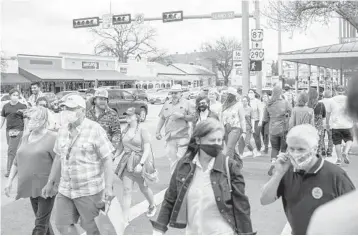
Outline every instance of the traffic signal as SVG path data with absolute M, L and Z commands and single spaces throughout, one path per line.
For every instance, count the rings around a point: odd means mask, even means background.
M 131 14 L 124 14 L 120 15 L 114 15 L 112 19 L 113 25 L 124 24 L 130 24 L 131 22 Z
M 73 28 L 77 28 L 94 27 L 99 26 L 100 22 L 100 21 L 99 17 L 88 17 L 90 18 L 86 18 L 74 19 L 73 22 Z
M 173 12 L 164 12 L 162 15 L 163 23 L 177 21 L 183 21 L 183 11 L 175 11 Z

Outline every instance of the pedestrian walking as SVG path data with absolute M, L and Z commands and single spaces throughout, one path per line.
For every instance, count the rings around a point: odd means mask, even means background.
M 115 157 L 117 157 L 119 153 L 121 153 L 123 147 L 121 141 L 121 130 L 120 121 L 117 112 L 112 109 L 108 106 L 108 91 L 104 89 L 99 89 L 95 91 L 91 106 L 86 112 L 86 116 L 87 118 L 100 124 L 102 128 L 106 131 L 108 139 L 111 141 L 113 146 L 116 150 Z M 86 106 L 87 109 L 87 103 Z
M 208 93 L 208 97 L 210 101 L 210 106 L 209 104 L 210 111 L 216 114 L 219 118 L 219 120 L 222 120 L 222 105 L 220 101 L 220 94 L 216 88 L 211 88 Z
M 50 105 L 48 99 L 45 97 L 41 97 L 37 99 L 36 106 L 40 106 L 45 107 L 48 113 L 48 117 L 47 126 L 46 126 L 48 130 L 56 131 L 59 129 L 60 125 L 59 123 L 60 123 L 55 114 L 50 108 Z
M 291 118 L 290 116 L 289 125 L 289 129 L 291 129 L 295 126 L 303 124 L 309 124 L 314 125 L 315 123 L 315 119 L 314 112 L 313 108 L 307 106 L 308 104 L 308 94 L 305 92 L 300 92 L 298 95 L 296 103 L 296 107 L 293 108 Z
M 332 129 L 332 137 L 333 143 L 335 147 L 337 158 L 336 164 L 341 166 L 342 158 L 346 164 L 350 163 L 349 159 L 348 154 L 353 143 L 353 138 L 352 134 L 353 122 L 352 118 L 347 114 L 347 96 L 343 94 L 345 94 L 345 88 L 342 86 L 338 86 L 336 90 L 337 94 L 339 94 L 332 98 L 331 97 L 331 101 L 329 111 L 330 111 L 327 115 L 330 122 L 329 124 Z M 346 144 L 342 153 L 341 146 L 343 140 Z
M 246 125 L 246 135 L 245 140 L 241 138 L 238 144 L 239 144 L 239 153 L 242 158 L 244 154 L 244 148 L 246 147 L 251 151 L 254 158 L 261 155 L 260 154 L 256 147 L 256 145 L 253 139 L 253 134 L 255 131 L 254 124 L 255 126 L 254 112 L 251 106 L 250 101 L 251 101 L 248 96 L 243 96 L 242 98 L 242 102 L 245 113 Z
M 261 197 L 261 204 L 266 205 L 272 203 L 277 199 L 282 197 L 283 207 L 292 230 L 292 234 L 297 234 L 301 235 L 306 234 L 309 222 L 315 209 L 324 204 L 338 197 L 354 190 L 355 188 L 352 182 L 344 170 L 331 163 L 326 161 L 317 155 L 317 151 L 319 140 L 318 133 L 314 126 L 307 124 L 294 126 L 289 132 L 287 136 L 288 154 L 281 154 L 275 164 L 275 172 L 263 189 Z
M 253 114 L 252 118 L 254 121 L 253 131 L 254 131 L 252 135 L 255 141 L 255 143 L 257 150 L 257 156 L 258 156 L 262 155 L 258 152 L 261 150 L 261 137 L 260 137 L 262 125 L 263 115 L 263 111 L 262 107 L 263 105 L 260 100 L 259 98 L 260 94 L 256 94 L 254 90 L 250 89 L 248 93 L 249 101 L 251 109 L 252 107 Z
M 292 93 L 292 88 L 289 84 L 285 84 L 284 88 L 285 92 L 284 91 L 283 98 L 291 105 L 289 106 L 294 107 L 295 105 L 295 97 L 293 91 Z
M 113 196 L 113 161 L 112 163 L 114 149 L 104 129 L 97 123 L 86 118 L 86 101 L 79 95 L 73 94 L 66 97 L 62 105 L 64 110 L 60 114 L 64 122 L 58 133 L 54 148 L 56 155 L 48 182 L 43 189 L 43 195 L 45 198 L 54 196 L 51 193 L 54 189 L 56 177 L 61 171 L 61 175 L 56 202 L 56 208 L 55 223 L 57 228 L 61 234 L 77 234 L 77 230 L 74 226 L 78 221 L 81 216 L 81 225 L 88 235 L 98 235 L 99 231 L 94 219 L 98 216 L 100 209 L 97 207 L 103 198 L 110 200 Z
M 245 112 L 241 103 L 237 101 L 237 93 L 235 88 L 229 87 L 228 92 L 227 98 L 223 105 L 223 119 L 222 121 L 224 125 L 225 129 L 225 133 L 226 153 L 229 157 L 239 162 L 241 167 L 243 167 L 243 162 L 236 150 L 236 147 L 240 139 L 241 138 L 246 139 L 246 135 L 247 133 L 246 129 L 245 116 Z
M 318 101 L 318 93 L 316 89 L 309 88 L 309 98 L 308 107 L 312 108 L 314 111 L 314 125 L 318 132 L 320 138 L 319 143 L 318 150 L 318 154 L 324 157 L 326 156 L 324 138 L 325 134 L 324 129 L 324 124 L 323 122 L 326 118 L 326 110 L 324 104 L 324 103 Z
M 321 138 L 324 140 L 327 133 L 328 142 L 327 149 L 326 148 L 325 142 L 323 142 L 322 143 L 321 150 L 322 150 L 321 154 L 324 156 L 330 157 L 332 156 L 333 146 L 332 134 L 332 130 L 329 126 L 329 120 L 328 113 L 330 113 L 330 109 L 331 105 L 330 106 L 332 96 L 332 92 L 328 90 L 325 90 L 323 94 L 323 98 L 321 101 L 324 105 L 326 113 L 326 117 L 327 118 L 323 119 L 323 133 Z
M 53 150 L 56 139 L 56 133 L 47 129 L 48 119 L 48 112 L 46 108 L 40 106 L 32 108 L 28 111 L 26 113 L 29 118 L 29 121 L 27 126 L 28 132 L 23 135 L 22 140 L 17 152 L 16 157 L 12 166 L 8 182 L 5 189 L 5 195 L 9 196 L 14 179 L 18 174 L 18 180 L 16 200 L 23 198 L 29 198 L 35 215 L 35 226 L 32 232 L 33 235 L 41 235 L 52 234 L 50 228 L 50 219 L 55 197 L 43 198 L 41 191 L 48 181 L 49 174 L 50 174 L 53 161 L 55 158 L 55 154 Z
M 168 229 L 167 225 L 176 228 L 186 228 L 186 234 L 201 235 L 222 235 L 245 234 L 254 234 L 252 228 L 250 216 L 250 206 L 248 198 L 245 194 L 245 184 L 244 179 L 240 170 L 241 168 L 240 164 L 223 154 L 222 152 L 224 129 L 223 125 L 215 119 L 209 118 L 198 124 L 195 128 L 189 144 L 188 150 L 183 158 L 179 161 L 173 174 L 160 211 L 157 220 L 152 222 L 154 234 L 164 234 Z
M 193 123 L 193 129 L 195 128 L 196 124 L 197 124 L 202 121 L 207 119 L 208 118 L 213 118 L 219 120 L 219 118 L 216 113 L 212 112 L 209 107 L 210 99 L 209 101 L 208 97 L 198 97 L 196 100 L 196 119 Z
M 123 182 L 123 208 L 124 216 L 127 226 L 129 223 L 129 216 L 134 183 L 138 184 L 140 190 L 150 204 L 146 213 L 147 217 L 153 217 L 156 213 L 157 209 L 154 200 L 154 196 L 153 192 L 149 187 L 150 180 L 146 177 L 153 173 L 154 158 L 150 143 L 151 141 L 149 131 L 140 124 L 140 110 L 132 107 L 125 112 L 126 120 L 128 124 L 126 128 L 124 128 L 123 135 L 123 143 L 124 149 L 120 156 L 120 161 L 115 172 Z
M 356 208 L 358 196 L 358 192 L 356 189 L 354 192 L 347 194 L 336 199 L 318 208 L 313 215 L 308 229 L 308 234 L 322 235 L 326 234 L 335 235 L 358 235 L 358 226 L 357 222 L 358 218 L 358 212 Z M 358 97 L 358 77 L 350 79 L 348 86 L 347 105 L 347 109 L 348 113 L 353 120 L 353 121 L 358 122 L 358 105 L 357 101 Z M 358 139 L 358 127 L 357 122 L 355 126 L 354 126 L 356 138 Z
M 292 110 L 291 106 L 287 101 L 282 98 L 282 89 L 278 86 L 273 88 L 271 100 L 269 101 L 264 113 L 264 121 L 269 123 L 270 140 L 272 148 L 271 153 L 271 166 L 268 172 L 269 175 L 272 175 L 273 168 L 279 152 L 285 153 L 287 148 L 286 140 L 286 136 L 288 131 L 289 120 Z
M 13 89 L 9 91 L 10 101 L 3 106 L 1 113 L 1 129 L 3 126 L 6 119 L 6 138 L 8 146 L 7 155 L 7 168 L 6 172 L 5 177 L 9 177 L 10 172 L 13 161 L 16 155 L 17 150 L 23 134 L 24 128 L 24 116 L 23 112 L 27 109 L 27 106 L 19 102 L 20 93 L 17 89 Z
M 29 97 L 28 102 L 31 107 L 37 106 L 36 105 L 36 103 L 39 98 L 44 96 L 41 90 L 41 86 L 40 82 L 34 82 L 32 83 L 31 84 L 31 89 L 32 95 Z
M 268 154 L 269 142 L 269 122 L 265 122 L 264 119 L 264 117 L 262 117 L 262 122 L 261 133 L 264 146 L 263 152 L 266 154 Z M 262 98 L 262 105 L 263 103 L 262 110 L 262 114 L 264 114 L 264 112 L 267 107 L 269 101 L 269 97 L 267 93 L 263 93 Z
M 195 106 L 192 105 L 191 102 L 184 98 L 182 98 L 182 89 L 181 85 L 177 84 L 172 86 L 171 91 L 172 95 L 172 99 L 164 104 L 161 111 L 159 115 L 160 118 L 157 126 L 156 137 L 160 141 L 162 138 L 161 131 L 164 125 L 165 132 L 166 148 L 166 153 L 170 163 L 170 171 L 172 174 L 179 159 L 183 157 L 187 149 L 187 146 L 189 142 L 189 135 L 190 127 L 189 122 L 195 122 Z

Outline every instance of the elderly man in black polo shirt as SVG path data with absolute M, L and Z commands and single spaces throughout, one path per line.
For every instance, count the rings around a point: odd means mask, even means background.
M 316 208 L 338 197 L 355 189 L 354 185 L 343 169 L 327 161 L 316 155 L 319 140 L 318 131 L 311 125 L 310 124 L 299 125 L 291 129 L 287 136 L 287 140 L 288 150 L 287 154 L 281 154 L 275 164 L 275 172 L 269 182 L 264 186 L 261 198 L 261 204 L 264 205 L 270 204 L 281 196 L 285 213 L 292 229 L 292 234 L 306 234 L 307 228 L 311 217 Z

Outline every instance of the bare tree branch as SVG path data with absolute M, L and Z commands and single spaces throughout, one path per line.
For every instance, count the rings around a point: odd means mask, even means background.
M 305 31 L 309 25 L 310 25 L 314 22 L 319 22 L 323 24 L 328 24 L 332 17 L 337 16 L 337 15 L 347 21 L 358 30 L 358 1 L 309 1 L 305 0 L 299 1 L 284 1 L 270 0 L 266 8 L 262 12 L 268 19 L 268 25 L 269 27 L 277 30 L 279 21 L 281 24 L 281 29 L 284 31 L 288 31 L 292 33 L 293 31 L 298 30 Z
M 208 56 L 206 58 L 211 60 L 215 63 L 218 70 L 224 78 L 224 84 L 228 86 L 229 77 L 233 68 L 233 60 L 232 62 L 233 51 L 241 48 L 241 43 L 240 43 L 234 38 L 229 38 L 221 37 L 221 38 L 215 41 L 214 43 L 208 42 L 203 43 L 201 47 L 201 51 L 203 52 L 207 52 Z
M 99 55 L 104 54 L 113 56 L 117 57 L 119 62 L 126 62 L 130 55 L 135 55 L 139 53 L 143 55 L 156 55 L 159 51 L 155 44 L 155 39 L 157 35 L 156 30 L 148 26 L 147 26 L 135 22 L 125 25 L 116 25 L 109 29 L 95 28 L 91 28 L 90 31 L 96 39 L 96 44 L 94 48 L 94 52 Z

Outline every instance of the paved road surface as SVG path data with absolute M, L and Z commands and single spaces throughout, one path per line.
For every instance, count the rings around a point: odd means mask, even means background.
M 269 165 L 269 156 L 263 156 L 255 159 L 251 158 L 244 159 L 244 168 L 243 172 L 246 182 L 246 190 L 250 200 L 251 206 L 251 215 L 254 228 L 260 234 L 280 234 L 285 226 L 286 222 L 285 216 L 283 212 L 281 200 L 269 206 L 262 207 L 259 202 L 260 190 L 268 179 L 267 172 Z M 1 198 L 1 234 L 21 235 L 30 234 L 34 223 L 34 216 L 28 199 L 19 200 L 15 202 L 3 195 L 3 187 L 6 182 L 4 177 L 6 166 L 6 142 L 4 129 L 2 129 L 0 134 L 1 140 L 1 189 L 2 193 Z M 148 119 L 145 123 L 146 128 L 151 132 L 153 140 L 152 144 L 158 170 L 160 174 L 160 182 L 152 187 L 156 200 L 159 205 L 166 189 L 170 178 L 169 169 L 169 163 L 167 159 L 164 155 L 164 142 L 155 139 L 156 125 L 158 121 L 158 116 L 161 106 L 157 105 L 150 105 Z M 126 229 L 125 234 L 133 234 L 137 235 L 144 234 L 152 234 L 151 227 L 149 220 L 144 214 L 148 206 L 147 202 L 136 186 L 133 194 L 131 214 L 132 222 Z M 355 184 L 358 185 L 358 157 L 356 156 L 351 158 L 352 162 L 350 166 L 344 167 L 347 171 Z M 121 199 L 121 181 L 117 179 L 115 186 L 115 191 L 119 199 Z M 171 229 L 166 233 L 172 235 L 185 234 L 184 230 Z

